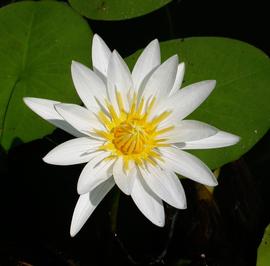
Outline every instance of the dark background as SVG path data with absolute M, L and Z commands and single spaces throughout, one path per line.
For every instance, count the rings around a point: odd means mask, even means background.
M 222 168 L 219 184 L 213 195 L 202 186 L 188 181 L 184 182 L 189 208 L 182 212 L 166 206 L 167 219 L 165 229 L 160 229 L 149 223 L 137 210 L 130 198 L 118 193 L 116 189 L 111 192 L 95 211 L 85 226 L 75 238 L 69 237 L 69 229 L 73 208 L 77 200 L 76 182 L 83 165 L 64 167 L 47 165 L 40 160 L 49 150 L 71 137 L 57 129 L 53 134 L 42 139 L 15 147 L 7 154 L 1 154 L 5 162 L 0 168 L 1 181 L 0 258 L 0 265 L 39 265 L 43 266 L 82 265 L 193 265 L 255 266 L 257 249 L 265 227 L 270 221 L 269 169 L 270 157 L 269 153 L 270 139 L 269 133 L 248 153 L 241 159 Z M 250 43 L 270 55 L 269 19 L 266 1 L 183 0 L 173 2 L 159 10 L 145 16 L 129 20 L 108 22 L 88 20 L 90 27 L 104 39 L 110 47 L 118 50 L 122 56 L 126 56 L 143 47 L 153 39 L 157 37 L 160 41 L 194 36 L 220 36 L 238 39 Z M 118 212 L 111 205 L 120 196 Z M 117 214 L 117 224 L 115 228 L 111 228 L 111 220 Z M 0 1 L 2 6 L 14 1 Z M 176 264 L 184 259 L 186 264 Z
M 238 39 L 251 44 L 259 48 L 269 54 L 270 50 L 269 26 L 270 22 L 267 1 L 260 0 L 254 1 L 246 1 L 240 0 L 236 1 L 220 0 L 176 0 L 159 10 L 145 16 L 124 21 L 109 22 L 93 21 L 89 22 L 92 29 L 105 39 L 105 41 L 118 50 L 124 56 L 128 55 L 140 48 L 144 47 L 152 39 L 157 38 L 161 41 L 176 38 L 182 38 L 194 36 L 219 36 Z

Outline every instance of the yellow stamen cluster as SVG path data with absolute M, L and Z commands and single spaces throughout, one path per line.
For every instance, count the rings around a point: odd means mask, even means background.
M 99 148 L 103 150 L 110 151 L 112 156 L 108 159 L 122 156 L 125 164 L 125 168 L 128 168 L 128 164 L 130 160 L 134 160 L 138 164 L 142 164 L 144 160 L 154 164 L 156 159 L 160 159 L 160 155 L 155 148 L 162 146 L 166 146 L 165 139 L 157 138 L 162 134 L 174 128 L 173 127 L 169 127 L 159 130 L 157 128 L 160 122 L 167 118 L 170 112 L 164 112 L 150 120 L 149 115 L 155 103 L 155 97 L 145 107 L 145 102 L 143 98 L 138 102 L 137 94 L 134 94 L 128 112 L 124 108 L 123 101 L 120 93 L 116 92 L 116 96 L 120 112 L 116 112 L 116 111 L 110 102 L 106 102 L 106 105 L 108 112 L 101 110 L 98 114 L 98 118 L 103 124 L 106 130 L 96 130 L 97 134 L 106 140 L 105 144 Z
M 132 120 L 128 122 L 123 122 L 118 126 L 114 129 L 114 136 L 113 143 L 117 149 L 126 155 L 135 154 L 140 154 L 144 149 L 147 144 L 148 140 L 149 139 L 147 130 L 145 130 L 143 126 L 138 123 L 140 121 L 134 120 Z

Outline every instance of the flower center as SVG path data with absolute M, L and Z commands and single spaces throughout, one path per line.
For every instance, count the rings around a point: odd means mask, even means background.
M 157 115 L 150 119 L 149 117 L 155 102 L 155 96 L 152 100 L 145 101 L 143 97 L 138 103 L 137 95 L 135 93 L 130 102 L 130 107 L 127 111 L 124 106 L 122 97 L 120 93 L 116 92 L 116 95 L 118 106 L 114 106 L 108 101 L 106 101 L 106 107 L 107 111 L 100 110 L 98 114 L 97 113 L 98 118 L 103 125 L 105 129 L 95 129 L 93 133 L 104 139 L 104 143 L 98 149 L 111 152 L 111 155 L 106 159 L 114 159 L 117 157 L 123 157 L 125 169 L 128 169 L 130 161 L 134 161 L 138 164 L 142 164 L 145 160 L 155 165 L 155 161 L 161 159 L 157 147 L 168 146 L 166 139 L 162 137 L 163 134 L 173 129 L 175 126 L 169 126 L 159 129 L 158 126 L 163 121 L 170 115 L 171 111 L 165 111 Z M 118 108 L 120 112 L 116 112 Z
M 123 153 L 123 154 L 128 155 L 135 154 L 139 154 L 143 152 L 147 143 L 148 138 L 149 140 L 149 136 L 143 125 L 141 125 L 139 120 L 134 120 L 122 122 L 120 125 L 115 128 L 114 129 L 114 135 L 113 144 L 116 146 L 114 147 Z

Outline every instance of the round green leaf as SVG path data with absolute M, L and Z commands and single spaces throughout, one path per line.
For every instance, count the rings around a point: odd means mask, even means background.
M 236 145 L 224 148 L 207 150 L 193 151 L 193 153 L 207 163 L 207 165 L 213 169 L 221 166 L 229 162 L 237 159 L 251 148 L 266 132 L 269 128 L 270 122 L 270 60 L 263 52 L 248 44 L 235 40 L 223 38 L 201 37 L 178 40 L 174 40 L 161 43 L 161 53 L 164 60 L 174 54 L 178 54 L 181 60 L 186 63 L 186 72 L 183 86 L 203 80 L 215 79 L 217 82 L 217 86 L 205 102 L 193 113 L 189 117 L 189 119 L 196 119 L 213 125 L 220 129 L 237 135 L 241 137 L 241 141 Z M 140 53 L 137 51 L 135 54 L 126 59 L 131 67 Z
M 45 122 L 24 105 L 22 98 L 26 96 L 44 98 L 68 102 L 79 102 L 71 80 L 70 67 L 72 59 L 87 64 L 90 57 L 90 49 L 92 34 L 87 24 L 81 17 L 65 4 L 52 1 L 45 2 L 23 2 L 12 4 L 0 9 L 0 128 L 0 144 L 6 149 L 10 148 L 15 138 L 25 141 L 29 141 L 43 136 L 49 133 L 53 130 L 52 126 Z
M 270 223 L 265 230 L 263 238 L 258 249 L 257 256 L 257 266 L 269 266 L 270 258 Z
M 82 15 L 92 19 L 101 20 L 122 20 L 140 16 L 151 12 L 155 10 L 160 8 L 170 2 L 172 0 L 69 0 L 69 2 L 73 8 L 77 11 Z

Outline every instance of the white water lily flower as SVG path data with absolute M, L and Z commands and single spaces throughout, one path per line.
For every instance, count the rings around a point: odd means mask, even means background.
M 145 49 L 138 59 L 131 74 L 122 57 L 115 51 L 111 52 L 100 36 L 94 35 L 92 49 L 93 71 L 85 66 L 77 62 L 72 62 L 71 71 L 74 84 L 78 94 L 83 102 L 84 107 L 73 104 L 62 103 L 50 100 L 33 98 L 24 98 L 25 103 L 36 113 L 56 126 L 72 134 L 77 137 L 56 147 L 45 156 L 44 161 L 51 164 L 60 165 L 68 165 L 86 163 L 78 181 L 77 189 L 80 196 L 73 214 L 70 233 L 73 237 L 83 226 L 96 207 L 115 184 L 126 194 L 130 195 L 141 212 L 155 225 L 164 226 L 165 220 L 164 214 L 163 201 L 176 208 L 181 209 L 186 208 L 186 200 L 184 191 L 177 174 L 209 186 L 217 185 L 216 178 L 208 167 L 196 157 L 183 150 L 190 149 L 203 149 L 223 147 L 235 144 L 239 141 L 239 137 L 198 121 L 183 119 L 195 110 L 209 95 L 215 87 L 216 82 L 212 80 L 199 82 L 180 89 L 184 73 L 184 63 L 179 64 L 177 55 L 171 57 L 161 64 L 159 44 L 157 40 L 153 40 Z

